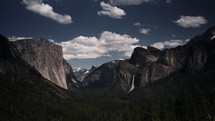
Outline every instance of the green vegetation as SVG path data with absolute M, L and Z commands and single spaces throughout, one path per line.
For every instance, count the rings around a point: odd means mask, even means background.
M 83 94 L 76 99 L 66 100 L 55 98 L 51 98 L 49 99 L 41 95 L 41 96 L 24 95 L 11 100 L 7 99 L 7 103 L 6 101 L 2 103 L 2 98 L 1 101 L 1 110 L 0 116 L 1 120 L 6 121 L 214 121 L 214 106 L 209 98 L 203 98 L 203 95 L 196 91 L 191 92 L 184 88 L 179 94 L 174 102 L 172 102 L 167 99 L 156 100 L 152 98 L 145 100 L 135 102 L 127 100 L 113 99 L 110 97 L 103 97 L 104 95 L 99 98 L 95 97 L 88 98 Z
M 0 75 L 0 120 L 5 121 L 215 121 L 215 89 L 211 89 L 205 90 L 196 85 L 187 84 L 174 93 L 170 97 L 170 89 L 165 90 L 161 85 L 161 91 L 151 88 L 152 89 L 137 90 L 129 94 L 113 94 L 109 92 L 92 91 L 72 92 L 68 92 L 62 89 L 52 86 L 41 78 L 31 75 L 19 75 Z

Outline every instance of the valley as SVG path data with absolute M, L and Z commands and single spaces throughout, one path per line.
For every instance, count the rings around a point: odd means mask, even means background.
M 215 44 L 214 35 L 215 27 L 211 27 L 200 35 L 195 36 L 187 44 L 173 48 L 161 50 L 149 46 L 147 49 L 139 47 L 135 48 L 133 54 L 129 59 L 121 60 L 115 60 L 104 64 L 99 67 L 92 67 L 92 71 L 84 70 L 80 72 L 80 78 L 76 78 L 77 73 L 72 69 L 73 65 L 68 64 L 64 59 L 61 47 L 47 40 L 39 38 L 14 41 L 10 41 L 1 34 L 0 39 L 0 119 L 4 121 L 91 121 L 215 121 Z M 81 75 L 88 73 L 83 78 Z

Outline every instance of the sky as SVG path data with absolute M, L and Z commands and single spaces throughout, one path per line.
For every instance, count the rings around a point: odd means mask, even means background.
M 215 25 L 215 18 L 214 14 L 215 8 L 215 0 L 2 0 L 0 6 L 0 33 L 8 37 L 20 38 L 39 37 L 47 39 L 63 47 L 64 58 L 74 67 L 90 68 L 93 64 L 98 66 L 109 61 L 121 58 L 130 58 L 134 48 L 137 47 L 142 47 L 153 46 L 159 49 L 174 47 L 185 44 L 190 39 L 197 35 L 203 33 L 206 29 Z

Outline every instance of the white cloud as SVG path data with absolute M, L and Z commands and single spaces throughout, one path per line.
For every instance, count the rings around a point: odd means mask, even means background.
M 100 46 L 100 44 L 99 40 L 95 37 L 88 37 L 80 36 L 65 42 L 58 43 L 63 47 L 64 57 L 65 59 L 76 58 L 95 58 L 99 57 L 104 56 L 107 52 L 106 48 Z
M 43 0 L 23 0 L 22 2 L 26 5 L 26 9 L 41 15 L 56 21 L 62 24 L 69 24 L 73 22 L 71 16 L 67 15 L 62 15 L 58 13 L 54 12 L 52 6 L 51 6 L 48 4 L 43 3 Z
M 150 31 L 150 29 L 148 28 L 142 28 L 138 30 L 140 31 L 140 33 L 147 35 Z
M 120 19 L 122 18 L 122 16 L 126 15 L 126 14 L 123 9 L 121 9 L 115 6 L 111 6 L 111 5 L 102 1 L 100 4 L 100 6 L 101 6 L 103 10 L 99 11 L 98 12 L 99 17 L 100 16 L 105 15 L 111 17 L 111 18 Z
M 176 40 L 171 40 L 162 42 L 158 42 L 154 44 L 150 45 L 153 47 L 157 48 L 157 49 L 172 48 L 177 47 L 177 46 L 186 44 L 189 40 L 189 39 L 184 40 L 174 39 Z
M 140 26 L 142 25 L 138 22 L 134 23 L 134 26 Z
M 171 47 L 175 47 L 180 45 L 184 45 L 185 43 L 185 41 L 181 40 L 169 40 L 171 41 L 166 41 L 165 40 L 164 45 Z
M 153 2 L 153 0 L 109 0 L 111 4 L 116 5 L 137 5 L 141 4 L 145 2 Z
M 110 52 L 112 51 L 125 52 L 125 56 L 129 57 L 132 53 L 134 48 L 139 45 L 135 45 L 139 42 L 139 39 L 135 38 L 131 38 L 130 36 L 125 34 L 123 35 L 118 34 L 106 31 L 104 31 L 101 35 L 100 39 L 101 43 L 102 46 L 106 47 L 107 51 Z
M 151 45 L 151 46 L 156 48 L 159 49 L 164 49 L 164 43 L 162 42 L 158 42 Z
M 125 34 L 123 35 L 122 35 L 107 31 L 103 31 L 99 38 L 93 37 L 88 37 L 80 36 L 68 41 L 59 43 L 57 43 L 63 47 L 64 57 L 65 59 L 76 58 L 97 58 L 103 56 L 110 56 L 109 53 L 114 51 L 117 52 L 124 52 L 124 56 L 128 56 L 129 57 L 132 53 L 134 48 L 138 46 L 137 44 L 139 41 L 139 39 L 135 38 L 131 38 L 130 36 Z
M 9 41 L 15 41 L 28 39 L 33 39 L 33 37 L 19 37 L 11 36 L 13 37 L 8 37 Z
M 51 39 L 48 39 L 50 42 L 55 43 L 55 40 Z
M 201 26 L 202 25 L 207 23 L 207 20 L 202 16 L 181 16 L 178 20 L 174 21 L 173 22 L 182 27 L 187 28 L 191 27 L 192 28 L 197 28 Z
M 172 0 L 166 0 L 166 3 L 172 3 Z
M 139 32 L 146 35 L 151 31 L 149 28 L 144 27 L 144 24 L 137 22 L 133 24 L 135 26 L 139 28 Z

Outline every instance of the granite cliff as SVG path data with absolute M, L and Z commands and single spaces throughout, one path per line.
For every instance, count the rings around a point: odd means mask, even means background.
M 14 44 L 14 43 L 9 42 L 7 38 L 6 38 L 0 34 L 0 82 L 1 106 L 5 103 L 10 104 L 8 103 L 13 103 L 14 100 L 18 98 L 24 98 L 23 101 L 28 98 L 34 99 L 36 95 L 37 96 L 40 96 L 46 98 L 51 98 L 52 96 L 60 99 L 61 98 L 65 99 L 70 98 L 70 94 L 63 89 L 51 82 L 46 79 L 39 73 L 37 69 L 36 69 L 21 58 L 19 57 L 20 53 L 19 52 Z
M 80 86 L 76 78 L 73 73 L 72 68 L 63 57 L 62 47 L 51 42 L 47 40 L 39 38 L 34 38 L 36 39 L 30 39 L 20 40 L 12 42 L 16 47 L 19 52 L 19 57 L 21 58 L 36 69 L 43 77 L 61 87 L 67 89 L 72 90 L 78 88 Z
M 63 104 L 66 104 L 68 100 L 72 100 L 72 96 L 71 92 L 60 87 L 46 79 L 39 73 L 37 69 L 30 65 L 19 56 L 20 54 L 16 47 L 13 43 L 9 42 L 7 38 L 6 38 L 0 34 L 0 92 L 0 119 L 6 121 L 15 121 L 44 120 L 57 120 L 55 116 L 53 116 L 54 112 L 58 109 L 63 107 Z M 62 111 L 57 111 L 60 112 L 62 115 Z M 43 118 L 45 117 L 51 117 L 49 118 Z
M 129 92 L 136 88 L 143 88 L 147 85 L 156 82 L 163 79 L 168 80 L 174 80 L 179 74 L 184 76 L 180 76 L 184 81 L 187 77 L 191 77 L 196 74 L 201 75 L 200 71 L 202 71 L 208 65 L 215 62 L 215 27 L 210 28 L 204 33 L 202 35 L 196 36 L 192 39 L 186 44 L 182 46 L 179 46 L 175 48 L 160 50 L 150 46 L 146 49 L 139 47 L 135 48 L 133 53 L 130 59 L 121 61 L 115 61 L 104 64 L 98 68 L 86 77 L 82 83 L 85 88 L 91 89 L 106 88 L 111 89 L 116 91 Z

